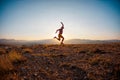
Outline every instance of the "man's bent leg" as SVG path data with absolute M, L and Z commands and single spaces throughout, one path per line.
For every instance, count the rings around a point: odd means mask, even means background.
M 63 44 L 64 38 L 61 34 L 62 42 L 61 40 L 61 44 Z
M 58 34 L 58 36 L 57 40 L 59 40 L 60 42 L 61 34 Z
M 60 38 L 55 37 L 56 39 L 60 41 Z
M 64 36 L 62 39 L 62 44 L 64 40 Z

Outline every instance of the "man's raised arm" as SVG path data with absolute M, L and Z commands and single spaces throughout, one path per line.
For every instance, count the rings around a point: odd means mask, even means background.
M 62 23 L 61 21 L 62 27 L 64 27 L 63 21 Z

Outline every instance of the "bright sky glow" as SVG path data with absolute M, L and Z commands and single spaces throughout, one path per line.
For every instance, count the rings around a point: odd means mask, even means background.
M 63 22 L 65 26 L 63 35 L 65 38 L 66 39 L 92 39 L 102 40 L 109 39 L 120 39 L 120 2 L 117 0 L 1 0 L 0 5 L 0 38 L 10 39 L 25 40 L 34 40 L 47 39 L 51 39 L 54 37 L 56 29 L 60 28 L 61 26 L 60 22 L 62 21 Z

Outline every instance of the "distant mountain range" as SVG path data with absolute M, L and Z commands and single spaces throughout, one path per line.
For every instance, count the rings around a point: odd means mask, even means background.
M 109 43 L 120 42 L 120 40 L 95 40 L 83 39 L 72 39 L 65 41 L 67 44 L 96 44 L 105 43 Z
M 59 41 L 52 39 L 38 40 L 29 41 L 25 40 L 21 40 L 7 39 L 0 39 L 0 44 L 59 44 Z M 96 40 L 82 39 L 71 39 L 69 40 L 65 40 L 65 42 L 63 43 L 68 44 L 96 44 L 107 43 L 120 42 L 120 40 Z

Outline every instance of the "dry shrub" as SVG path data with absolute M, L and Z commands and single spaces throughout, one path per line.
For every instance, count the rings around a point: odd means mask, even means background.
M 0 55 L 7 53 L 6 52 L 6 50 L 2 48 L 0 48 Z
M 60 65 L 60 69 L 61 67 L 64 71 L 65 73 L 67 70 L 67 74 L 66 75 L 70 74 L 68 75 L 72 74 L 71 75 L 72 80 L 87 80 L 88 78 L 87 79 L 87 75 L 86 71 L 85 71 L 81 68 L 78 66 L 71 63 L 64 63 Z
M 66 54 L 55 54 L 47 53 L 43 53 L 41 54 L 33 54 L 31 55 L 36 56 L 49 57 L 53 57 L 51 58 L 58 57 L 66 57 L 68 55 Z
M 22 53 L 32 53 L 33 51 L 33 50 L 29 48 L 24 48 L 26 49 L 23 49 Z
M 9 58 L 11 62 L 19 62 L 24 60 L 25 58 L 19 53 L 18 53 L 14 50 L 12 50 L 8 55 Z
M 97 55 L 99 56 L 95 56 L 89 59 L 89 63 L 92 65 L 96 65 L 101 64 L 106 67 L 110 65 L 111 63 L 111 58 L 108 58 L 104 57 Z
M 97 78 L 96 79 L 95 73 L 91 72 L 87 74 L 88 78 L 90 79 L 88 80 L 101 80 Z
M 113 72 L 115 76 L 115 80 L 120 79 L 120 62 L 116 62 L 114 65 L 114 67 Z
M 13 69 L 14 68 L 8 56 L 9 55 L 1 55 L 0 58 L 0 72 L 4 73 L 5 72 Z
M 67 63 L 65 62 L 63 63 L 62 63 L 58 66 L 62 68 L 62 67 L 66 68 L 64 67 L 69 67 L 74 64 L 70 63 Z
M 7 54 L 3 55 L 0 55 L 0 70 L 1 74 L 9 71 L 14 69 L 13 63 L 15 62 L 24 61 L 25 59 L 22 55 L 18 53 L 14 50 L 13 50 Z
M 31 54 L 34 56 L 37 56 L 48 57 L 52 55 L 48 53 L 37 54 L 39 53 L 35 54 Z
M 92 50 L 91 48 L 89 52 L 92 53 L 97 53 L 101 54 L 105 53 L 105 51 L 98 48 L 92 48 Z
M 40 72 L 42 73 L 39 74 L 44 75 L 47 77 L 50 77 L 50 73 L 49 75 L 48 71 L 44 70 L 46 69 L 40 68 Z
M 61 57 L 59 58 L 66 57 L 66 55 L 62 54 L 53 54 L 48 57 L 56 58 L 54 57 Z

